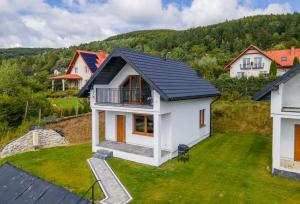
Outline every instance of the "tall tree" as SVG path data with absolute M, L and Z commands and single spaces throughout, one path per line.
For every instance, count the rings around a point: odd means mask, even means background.
M 295 56 L 293 62 L 293 64 L 294 66 L 299 64 L 299 60 L 297 56 Z
M 270 76 L 276 76 L 277 74 L 277 69 L 276 62 L 273 60 L 271 63 L 269 73 Z

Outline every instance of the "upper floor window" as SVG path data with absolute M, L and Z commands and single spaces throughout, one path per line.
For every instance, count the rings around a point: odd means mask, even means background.
M 255 57 L 254 60 L 254 67 L 257 68 L 261 68 L 262 66 L 262 57 Z
M 88 69 L 89 68 L 85 67 L 85 73 L 88 73 Z
M 243 68 L 250 68 L 250 58 L 243 58 Z
M 75 68 L 75 72 L 77 75 L 78 71 L 78 68 L 76 66 Z
M 281 58 L 281 62 L 282 60 L 283 62 L 288 60 L 287 56 L 282 56 Z

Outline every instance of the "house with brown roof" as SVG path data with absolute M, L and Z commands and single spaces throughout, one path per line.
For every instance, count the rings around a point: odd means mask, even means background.
M 109 55 L 104 51 L 93 52 L 89 51 L 81 50 L 77 50 L 74 54 L 72 59 L 67 69 L 66 68 L 66 73 L 62 75 L 60 74 L 49 78 L 52 82 L 52 89 L 54 92 L 55 88 L 55 81 L 61 81 L 62 83 L 62 90 L 69 89 L 80 89 L 83 87 L 93 74 L 100 66 L 106 58 Z
M 287 72 L 293 65 L 294 58 L 296 57 L 300 60 L 300 50 L 293 47 L 291 49 L 283 50 L 276 50 L 264 51 L 254 45 L 251 45 L 241 53 L 224 68 L 229 72 L 231 77 L 235 77 L 239 78 L 244 77 L 250 77 L 267 76 L 269 73 L 271 62 L 275 60 L 277 67 L 277 75 L 280 76 Z

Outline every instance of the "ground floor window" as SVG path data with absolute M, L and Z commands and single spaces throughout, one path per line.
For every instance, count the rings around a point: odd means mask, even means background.
M 134 114 L 133 117 L 133 133 L 136 134 L 144 135 L 149 136 L 153 136 L 154 127 L 153 126 L 153 115 L 148 115 Z
M 203 109 L 199 111 L 199 126 L 200 128 L 205 127 L 205 109 Z

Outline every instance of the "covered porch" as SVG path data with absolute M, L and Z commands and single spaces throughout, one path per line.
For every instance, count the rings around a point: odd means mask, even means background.
M 295 173 L 300 175 L 300 121 L 299 116 L 295 115 L 293 116 L 287 116 L 289 117 L 281 116 L 277 116 L 273 117 L 273 172 L 277 170 L 287 172 Z
M 171 151 L 163 146 L 164 137 L 167 136 L 162 134 L 162 117 L 159 113 L 146 114 L 154 118 L 151 122 L 151 131 L 153 130 L 152 134 L 149 133 L 139 134 L 134 131 L 135 120 L 134 116 L 138 113 L 127 112 L 105 111 L 105 122 L 101 121 L 100 122 L 99 113 L 103 111 L 92 109 L 92 136 L 93 152 L 105 150 L 113 153 L 113 157 L 115 157 L 144 164 L 155 166 L 159 166 L 163 163 L 172 158 Z M 142 118 L 136 118 L 139 120 Z
M 65 91 L 67 89 L 80 89 L 80 85 L 82 80 L 82 77 L 76 74 L 65 74 L 67 75 L 63 75 L 51 77 L 48 79 L 52 81 L 52 91 L 55 91 L 55 81 L 61 81 L 62 86 L 61 89 L 63 91 Z

